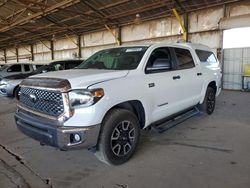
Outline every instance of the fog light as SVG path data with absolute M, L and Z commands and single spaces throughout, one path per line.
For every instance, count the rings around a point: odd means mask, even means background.
M 80 134 L 76 133 L 72 133 L 74 134 L 70 134 L 70 142 L 72 143 L 76 143 L 81 141 L 81 137 Z
M 81 139 L 80 135 L 78 134 L 74 134 L 74 140 L 77 142 L 79 142 Z

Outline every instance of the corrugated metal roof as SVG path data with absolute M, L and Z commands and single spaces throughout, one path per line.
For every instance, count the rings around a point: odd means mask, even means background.
M 140 14 L 140 20 L 143 21 L 168 16 L 172 14 L 171 9 L 176 8 L 180 14 L 191 11 L 232 2 L 241 1 L 239 0 L 173 0 L 87 0 L 7 0 L 0 0 L 0 48 L 12 47 L 23 44 L 31 44 L 41 40 L 51 40 L 54 34 L 57 38 L 63 37 L 66 34 L 79 35 L 83 33 L 104 29 L 106 24 L 111 27 L 115 27 L 133 23 L 135 22 L 136 14 Z

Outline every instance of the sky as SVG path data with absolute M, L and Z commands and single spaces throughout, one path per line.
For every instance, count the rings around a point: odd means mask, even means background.
M 250 27 L 246 27 L 244 28 L 237 28 L 233 29 L 225 30 L 223 36 L 223 48 L 235 48 L 250 47 Z

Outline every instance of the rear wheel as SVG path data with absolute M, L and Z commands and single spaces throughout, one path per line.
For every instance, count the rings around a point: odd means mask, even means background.
M 96 154 L 99 160 L 108 164 L 114 165 L 118 165 L 124 163 L 129 160 L 134 153 L 138 144 L 139 138 L 139 130 L 140 132 L 139 123 L 137 117 L 131 112 L 127 110 L 123 109 L 112 109 L 106 116 L 103 122 L 100 136 Z
M 216 99 L 215 94 L 215 90 L 213 88 L 209 87 L 208 86 L 206 93 L 203 103 L 199 105 L 199 109 L 203 112 L 208 113 L 206 114 L 211 115 L 213 112 L 215 108 Z

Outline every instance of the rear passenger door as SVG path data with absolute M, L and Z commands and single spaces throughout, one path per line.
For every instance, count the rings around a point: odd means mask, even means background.
M 177 69 L 178 69 L 175 81 L 175 83 L 178 87 L 177 91 L 178 93 L 179 101 L 178 99 L 177 105 L 181 107 L 183 109 L 193 106 L 199 103 L 200 98 L 204 80 L 203 77 L 199 64 L 194 65 L 196 64 L 195 63 L 194 59 L 189 49 L 177 48 L 172 48 L 175 58 L 175 60 L 177 64 Z

